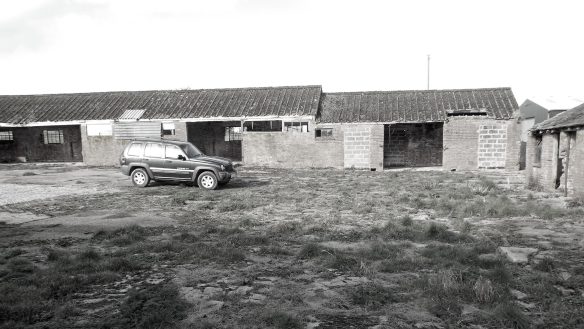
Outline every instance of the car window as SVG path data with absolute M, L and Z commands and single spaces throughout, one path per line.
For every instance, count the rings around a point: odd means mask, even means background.
M 129 148 L 127 153 L 129 157 L 130 156 L 140 156 L 142 152 L 143 143 L 133 143 Z
M 163 158 L 164 156 L 164 149 L 162 145 L 163 144 L 153 143 L 147 143 L 144 152 L 144 157 Z
M 184 156 L 184 154 L 181 149 L 177 146 L 173 145 L 166 145 L 166 158 L 174 159 L 178 159 L 179 157 L 179 155 Z

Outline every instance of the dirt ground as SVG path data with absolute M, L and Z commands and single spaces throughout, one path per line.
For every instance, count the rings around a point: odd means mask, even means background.
M 378 172 L 325 170 L 278 170 L 259 168 L 240 168 L 237 177 L 224 188 L 208 192 L 189 185 L 153 183 L 145 189 L 136 188 L 116 168 L 90 168 L 76 164 L 40 165 L 0 165 L 0 296 L 0 328 L 379 328 L 582 328 L 584 324 L 584 200 L 524 189 L 520 175 L 505 172 L 471 173 L 407 170 Z

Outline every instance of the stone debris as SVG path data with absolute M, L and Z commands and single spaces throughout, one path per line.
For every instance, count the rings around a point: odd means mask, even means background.
M 511 289 L 510 292 L 516 299 L 520 300 L 525 299 L 528 295 L 520 291 L 513 289 Z
M 530 256 L 538 252 L 538 249 L 534 248 L 522 247 L 499 247 L 498 252 L 505 256 L 508 260 L 512 262 L 521 264 L 528 263 Z

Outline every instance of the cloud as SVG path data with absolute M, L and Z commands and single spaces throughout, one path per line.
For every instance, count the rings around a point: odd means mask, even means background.
M 36 7 L 24 11 L 15 16 L 0 20 L 0 49 L 0 53 L 12 53 L 22 50 L 38 50 L 47 44 L 55 35 L 51 33 L 55 28 L 61 19 L 67 16 L 85 16 L 94 17 L 102 14 L 107 11 L 107 5 L 101 2 L 93 1 L 69 0 L 70 1 L 48 0 L 38 4 Z M 0 10 L 12 10 L 5 5 L 0 7 Z

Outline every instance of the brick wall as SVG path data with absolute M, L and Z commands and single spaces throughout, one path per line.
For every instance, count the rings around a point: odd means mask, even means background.
M 346 168 L 369 169 L 371 156 L 370 150 L 371 148 L 371 125 L 356 125 L 346 125 L 343 130 L 344 132 L 344 167 Z
M 478 167 L 490 169 L 493 168 L 505 168 L 507 139 L 507 126 L 505 122 L 501 123 L 492 123 L 479 126 L 478 139 L 479 137 L 478 146 Z
M 243 162 L 247 165 L 286 168 L 324 168 L 328 167 L 339 168 L 343 168 L 343 131 L 340 125 L 328 125 L 327 127 L 333 128 L 333 136 L 324 138 L 315 138 L 315 127 L 314 122 L 309 122 L 309 133 L 287 132 L 244 132 L 242 143 Z

